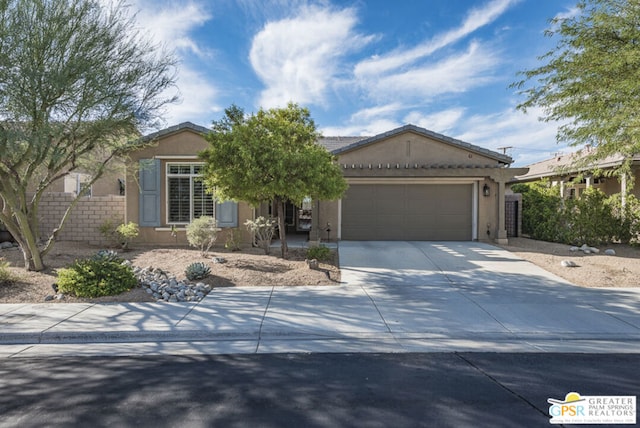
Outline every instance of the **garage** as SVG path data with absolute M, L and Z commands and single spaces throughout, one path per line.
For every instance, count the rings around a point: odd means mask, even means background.
M 473 183 L 459 184 L 385 184 L 352 184 L 342 200 L 341 211 L 342 239 L 349 240 L 431 240 L 464 241 L 472 240 L 473 208 Z

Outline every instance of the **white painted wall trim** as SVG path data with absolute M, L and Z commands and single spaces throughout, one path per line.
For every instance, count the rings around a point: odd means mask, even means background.
M 201 159 L 196 155 L 156 155 L 152 158 L 157 159 L 162 159 L 181 160 L 190 160 Z
M 472 184 L 484 179 L 484 177 L 413 177 L 391 178 L 368 178 L 352 177 L 346 179 L 349 184 Z
M 479 181 L 475 181 L 473 184 L 472 197 L 472 240 L 477 242 L 478 238 L 478 229 L 479 207 Z

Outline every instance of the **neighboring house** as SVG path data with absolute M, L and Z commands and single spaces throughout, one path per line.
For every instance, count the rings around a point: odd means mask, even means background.
M 527 168 L 507 168 L 512 161 L 510 157 L 411 125 L 407 125 L 373 137 L 346 137 L 324 138 L 317 142 L 336 156 L 349 186 L 344 198 L 336 201 L 305 201 L 298 208 L 289 203 L 285 218 L 289 233 L 301 233 L 313 240 L 323 239 L 364 240 L 476 240 L 506 242 L 505 213 L 505 185 L 516 175 L 526 175 Z M 144 137 L 158 143 L 133 153 L 130 157 L 138 167 L 129 170 L 126 181 L 126 208 L 125 221 L 134 221 L 140 225 L 140 240 L 145 243 L 166 244 L 185 241 L 183 228 L 195 218 L 205 214 L 215 217 L 221 228 L 243 227 L 244 222 L 259 215 L 269 215 L 269 204 L 254 208 L 243 202 L 217 202 L 206 192 L 198 177 L 202 163 L 196 155 L 208 145 L 203 136 L 209 129 L 187 122 Z
M 621 165 L 624 159 L 621 155 L 608 157 L 589 167 L 577 167 L 573 165 L 581 158 L 578 153 L 558 155 L 546 160 L 526 166 L 530 172 L 515 177 L 512 183 L 527 183 L 547 178 L 551 184 L 560 187 L 561 196 L 568 198 L 579 197 L 582 192 L 591 187 L 598 188 L 608 195 L 620 193 L 624 195 L 629 189 L 636 197 L 640 197 L 640 188 L 636 187 L 630 190 L 629 179 L 626 175 L 619 176 L 610 174 Z M 632 178 L 635 183 L 640 183 L 640 155 L 636 155 L 631 160 L 631 168 Z

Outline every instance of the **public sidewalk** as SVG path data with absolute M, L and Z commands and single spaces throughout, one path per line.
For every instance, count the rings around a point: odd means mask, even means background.
M 342 285 L 329 286 L 216 288 L 199 303 L 0 304 L 0 358 L 60 355 L 128 355 L 315 352 L 439 352 L 462 351 L 523 352 L 640 352 L 640 288 L 602 290 L 576 287 L 497 247 L 476 243 L 384 243 L 384 252 L 374 243 L 347 243 L 340 243 Z

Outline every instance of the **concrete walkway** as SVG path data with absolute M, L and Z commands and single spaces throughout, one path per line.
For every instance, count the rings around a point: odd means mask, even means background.
M 0 358 L 52 355 L 127 355 L 315 352 L 426 352 L 459 351 L 532 352 L 640 352 L 640 288 L 618 289 L 588 289 L 575 286 L 497 247 L 473 242 L 340 242 L 342 284 L 335 286 L 216 288 L 200 303 L 40 304 L 0 304 Z

